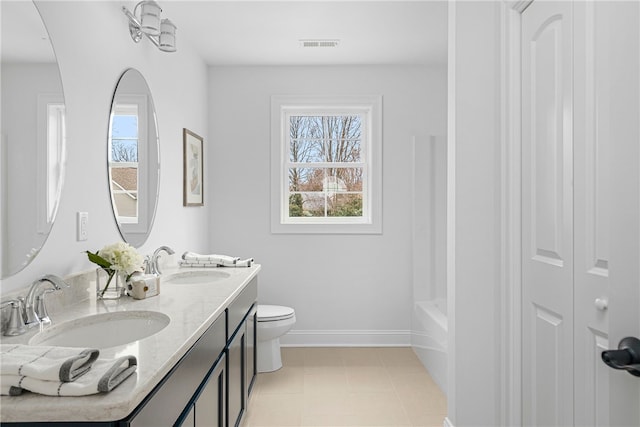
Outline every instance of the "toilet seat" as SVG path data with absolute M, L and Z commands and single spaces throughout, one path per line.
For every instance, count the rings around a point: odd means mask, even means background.
M 289 319 L 293 317 L 295 313 L 294 309 L 290 307 L 271 305 L 258 305 L 257 312 L 257 322 L 271 322 Z

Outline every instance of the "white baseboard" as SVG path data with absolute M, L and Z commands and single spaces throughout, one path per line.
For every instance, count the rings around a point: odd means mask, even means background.
M 443 427 L 454 427 L 453 423 L 450 421 L 448 417 L 445 417 L 444 421 L 443 422 Z
M 285 347 L 365 347 L 369 346 L 376 347 L 407 347 L 411 345 L 411 331 L 407 330 L 291 330 L 287 334 L 280 338 L 281 345 Z

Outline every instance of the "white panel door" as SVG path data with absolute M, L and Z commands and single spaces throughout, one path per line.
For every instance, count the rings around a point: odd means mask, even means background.
M 609 426 L 609 368 L 601 361 L 601 352 L 610 348 L 608 309 L 610 295 L 609 280 L 610 211 L 611 207 L 610 193 L 610 154 L 612 121 L 609 113 L 612 101 L 611 84 L 611 62 L 609 58 L 609 48 L 611 41 L 612 10 L 607 2 L 575 2 L 574 7 L 574 200 L 574 293 L 575 297 L 574 314 L 574 330 L 575 426 Z
M 608 46 L 607 55 L 610 73 L 609 83 L 610 99 L 608 111 L 602 111 L 609 116 L 610 124 L 611 188 L 610 200 L 611 204 L 610 268 L 609 320 L 610 348 L 616 348 L 621 338 L 628 336 L 640 337 L 640 120 L 640 2 L 611 2 L 600 6 L 607 17 L 611 41 Z M 610 426 L 640 426 L 640 378 L 632 376 L 625 371 L 609 369 L 609 394 Z
M 534 2 L 522 14 L 522 258 L 523 292 L 522 315 L 523 369 L 523 425 L 573 425 L 573 227 L 572 64 L 572 4 L 568 2 Z
M 523 321 L 523 424 L 545 426 L 640 426 L 640 378 L 606 367 L 601 359 L 602 350 L 616 347 L 623 337 L 640 335 L 640 2 L 545 2 L 535 1 L 522 15 L 522 99 Z

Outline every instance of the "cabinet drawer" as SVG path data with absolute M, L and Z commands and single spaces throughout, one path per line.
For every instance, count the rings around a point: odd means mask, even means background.
M 167 375 L 146 400 L 135 412 L 129 425 L 135 427 L 154 427 L 173 424 L 189 403 L 194 394 L 211 368 L 226 346 L 226 327 L 225 316 L 220 316 Z
M 227 340 L 229 340 L 257 299 L 257 277 L 254 277 L 249 283 L 230 305 L 227 310 Z

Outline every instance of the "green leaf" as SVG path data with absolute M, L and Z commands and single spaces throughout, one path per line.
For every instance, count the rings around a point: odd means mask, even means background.
M 92 262 L 103 268 L 107 269 L 111 267 L 111 263 L 102 257 L 98 255 L 98 252 L 94 253 L 92 253 L 89 251 L 84 251 L 88 254 L 88 259 Z

